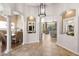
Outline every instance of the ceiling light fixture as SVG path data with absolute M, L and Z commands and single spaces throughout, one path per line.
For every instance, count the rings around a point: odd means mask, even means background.
M 46 7 L 44 3 L 41 3 L 40 5 L 39 12 L 39 16 L 46 16 Z

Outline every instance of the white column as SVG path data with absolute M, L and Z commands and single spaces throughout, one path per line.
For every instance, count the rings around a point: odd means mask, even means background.
M 42 36 L 41 25 L 41 21 L 42 17 L 38 17 L 40 18 L 39 21 L 39 35 L 40 43 L 42 40 Z
M 6 49 L 5 53 L 9 53 L 11 49 L 11 21 L 10 16 L 5 16 L 5 17 L 7 21 L 7 42 Z
M 21 19 L 23 24 L 23 43 L 22 44 L 24 45 L 26 41 L 26 30 L 25 27 L 26 29 L 25 24 L 26 26 L 25 22 L 26 22 L 23 15 L 21 15 Z

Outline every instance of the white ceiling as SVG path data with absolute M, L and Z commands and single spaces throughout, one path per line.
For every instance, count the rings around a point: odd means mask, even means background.
M 25 4 L 26 6 L 39 7 L 40 5 L 40 3 L 4 3 L 0 3 L 0 5 L 7 6 L 5 5 L 10 6 L 15 7 L 15 6 L 20 4 L 24 5 Z M 50 6 L 59 5 L 59 3 L 45 3 L 46 6 Z
M 26 5 L 31 6 L 37 7 L 40 6 L 40 3 L 26 3 Z M 46 6 L 57 5 L 59 4 L 56 3 L 45 3 Z
M 39 6 L 41 4 L 39 3 L 26 3 L 26 5 L 31 6 Z

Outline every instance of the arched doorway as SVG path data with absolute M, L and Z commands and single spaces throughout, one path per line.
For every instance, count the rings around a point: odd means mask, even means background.
M 3 36 L 4 38 L 1 37 L 0 38 L 2 38 L 2 40 L 0 40 L 0 49 L 1 51 L 0 51 L 2 53 L 3 56 L 6 53 L 10 52 L 10 50 L 14 49 L 15 47 L 17 47 L 18 45 L 21 45 L 23 41 L 23 31 L 22 30 L 23 30 L 23 19 L 21 18 L 21 15 L 11 15 L 9 18 L 8 16 L 5 17 L 5 16 L 2 16 L 3 18 L 1 19 L 0 24 L 2 24 L 0 25 L 0 32 L 3 33 Z M 7 17 L 9 20 L 7 20 Z M 1 25 L 2 25 L 2 28 L 1 28 Z M 8 28 L 11 27 L 11 29 Z M 10 42 L 9 40 L 11 40 Z M 3 25 L 5 25 L 3 26 Z M 9 37 L 7 38 L 7 37 Z M 9 20 L 10 20 L 10 21 Z M 9 29 L 9 30 L 8 29 Z M 10 30 L 10 31 L 9 31 Z M 1 36 L 1 35 L 0 35 Z M 11 37 L 11 38 L 10 37 Z
M 0 54 L 1 54 L 5 51 L 6 47 L 6 39 L 7 39 L 5 35 L 7 34 L 7 21 L 5 17 L 4 16 L 0 16 Z
M 22 44 L 23 41 L 23 28 L 22 27 L 23 27 L 23 23 L 22 23 L 22 20 L 20 15 L 13 15 L 13 16 L 11 16 L 11 23 L 12 23 L 12 25 L 11 26 L 13 27 L 11 28 L 11 35 L 12 37 L 11 37 L 11 47 L 12 47 L 12 49 L 16 48 L 18 46 Z M 13 25 L 13 26 L 12 25 Z
M 42 37 L 43 39 L 43 34 L 47 36 L 51 37 L 51 42 L 52 40 L 55 41 L 56 43 L 57 39 L 57 24 L 56 17 L 55 19 L 53 15 L 53 17 L 49 16 L 47 16 L 41 19 L 41 27 Z M 55 39 L 56 40 L 54 40 L 54 39 Z

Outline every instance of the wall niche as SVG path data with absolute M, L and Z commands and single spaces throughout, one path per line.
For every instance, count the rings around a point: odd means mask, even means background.
M 63 32 L 62 30 L 63 34 L 66 34 L 71 36 L 74 36 L 74 21 L 75 19 L 74 18 L 76 14 L 76 10 L 75 9 L 71 9 L 66 11 L 65 11 L 62 16 L 62 28 Z

